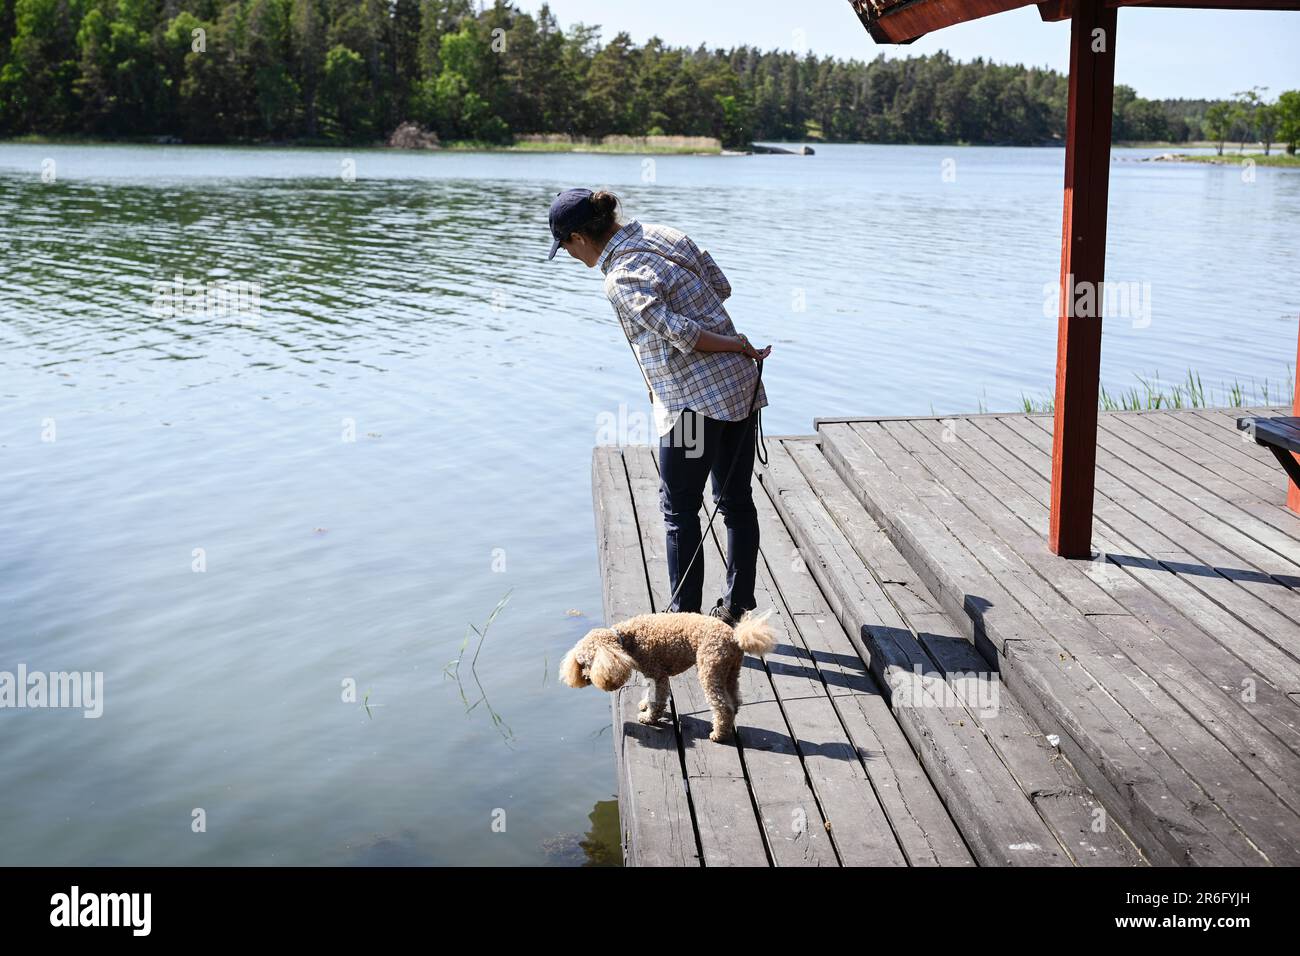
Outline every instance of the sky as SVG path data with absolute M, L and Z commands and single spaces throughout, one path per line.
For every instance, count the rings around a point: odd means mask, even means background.
M 548 0 L 562 28 L 577 22 L 602 25 L 605 40 L 624 30 L 639 44 L 656 35 L 672 46 L 728 47 L 747 44 L 764 49 L 800 49 L 844 59 L 918 55 L 944 50 L 960 61 L 980 56 L 999 62 L 1051 67 L 1063 73 L 1068 71 L 1069 22 L 1043 23 L 1034 5 L 944 29 L 905 46 L 877 45 L 860 24 L 846 0 Z M 1129 8 L 1122 8 L 1118 15 L 1116 82 L 1129 85 L 1145 98 L 1224 98 L 1255 86 L 1268 87 L 1267 99 L 1286 89 L 1300 89 L 1300 11 L 1277 12 Z M 536 14 L 543 0 L 516 0 L 516 7 Z

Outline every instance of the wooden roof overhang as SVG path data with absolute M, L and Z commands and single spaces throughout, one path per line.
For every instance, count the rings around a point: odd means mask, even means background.
M 958 0 L 848 0 L 859 19 L 876 42 L 894 44 L 909 43 L 925 34 L 964 22 L 1023 7 L 1037 5 L 1044 21 L 1057 21 L 1071 18 L 1071 0 Z M 1300 0 L 1105 0 L 1105 6 L 1112 8 L 1131 6 L 1159 8 L 1284 11 L 1300 9 Z
M 1056 554 L 1071 558 L 1090 558 L 1095 478 L 1102 318 L 1081 302 L 1102 302 L 1113 101 L 1117 8 L 1124 6 L 1237 10 L 1300 10 L 1300 0 L 1046 0 L 1036 3 L 1043 21 L 1071 21 L 1062 231 L 1049 547 Z M 1031 5 L 1035 0 L 849 0 L 860 20 L 877 43 L 909 43 L 923 35 L 956 24 Z M 1300 489 L 1288 488 L 1288 505 L 1300 513 Z M 1293 414 L 1300 416 L 1300 379 L 1297 375 Z

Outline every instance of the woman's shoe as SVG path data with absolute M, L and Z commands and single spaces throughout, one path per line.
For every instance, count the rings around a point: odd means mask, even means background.
M 724 605 L 720 598 L 713 608 L 708 612 L 709 616 L 718 618 L 722 620 L 730 626 L 734 628 L 739 620 L 732 613 L 730 609 Z

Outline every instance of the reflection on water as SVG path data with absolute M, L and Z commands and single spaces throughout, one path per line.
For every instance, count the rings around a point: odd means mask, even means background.
M 584 838 L 568 832 L 544 841 L 543 848 L 548 865 L 601 867 L 622 865 L 622 856 L 617 799 L 597 801 L 589 815 L 590 827 Z
M 539 847 L 544 865 L 604 867 L 623 865 L 617 799 L 598 800 L 587 817 L 589 825 L 585 835 L 567 832 L 543 839 Z M 425 856 L 419 836 L 413 829 L 407 828 L 392 834 L 373 834 L 346 847 L 353 852 L 347 863 L 360 866 L 418 866 L 437 865 L 440 861 Z
M 1055 150 L 827 146 L 814 157 L 662 157 L 423 155 L 362 151 L 0 145 L 0 656 L 0 669 L 103 671 L 106 703 L 98 721 L 59 711 L 0 711 L 0 765 L 10 768 L 0 809 L 0 863 L 318 864 L 381 863 L 541 864 L 578 858 L 555 835 L 614 831 L 576 841 L 592 862 L 618 855 L 616 812 L 601 808 L 614 780 L 608 697 L 561 687 L 553 676 L 562 654 L 601 617 L 589 484 L 590 449 L 609 420 L 636 425 L 645 398 L 595 274 L 564 258 L 547 263 L 546 207 L 555 190 L 577 183 L 615 188 L 638 218 L 679 224 L 712 251 L 736 287 L 730 309 L 743 331 L 775 346 L 766 370 L 769 433 L 808 432 L 814 415 L 1003 409 L 1052 388 L 1056 321 L 1042 317 L 1043 285 L 1056 279 L 1063 153 Z M 1262 168 L 1249 184 L 1233 169 L 1117 161 L 1112 175 L 1109 278 L 1150 283 L 1150 322 L 1107 322 L 1104 375 L 1113 392 L 1154 371 L 1175 379 L 1194 366 L 1211 389 L 1228 379 L 1285 381 L 1294 354 L 1300 175 Z M 154 309 L 156 283 L 256 283 L 260 307 L 251 318 Z M 480 628 L 508 591 L 473 674 L 447 677 L 471 623 Z M 339 177 L 341 159 L 356 159 L 356 182 Z M 41 182 L 42 159 L 55 159 L 56 181 Z

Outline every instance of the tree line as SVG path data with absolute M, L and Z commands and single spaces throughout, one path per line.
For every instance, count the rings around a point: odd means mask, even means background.
M 1258 87 L 1237 93 L 1235 100 L 1215 102 L 1205 109 L 1203 123 L 1204 137 L 1216 143 L 1218 154 L 1222 156 L 1226 140 L 1239 141 L 1244 148 L 1246 141 L 1258 141 L 1263 145 L 1265 155 L 1269 155 L 1272 144 L 1280 142 L 1286 146 L 1288 152 L 1294 154 L 1300 137 L 1300 89 L 1281 93 L 1275 102 L 1268 102 L 1264 95 L 1266 88 Z
M 523 133 L 558 132 L 584 137 L 657 134 L 718 137 L 728 146 L 759 140 L 822 140 L 835 142 L 1034 144 L 1058 141 L 1064 136 L 1067 78 L 1052 70 L 976 60 L 958 63 L 945 53 L 898 59 L 847 60 L 744 46 L 725 49 L 671 47 L 656 38 L 637 46 L 625 32 L 603 41 L 599 27 L 578 23 L 563 30 L 547 5 L 533 15 L 504 0 L 487 5 L 466 0 L 0 0 L 0 135 L 45 134 L 115 138 L 178 137 L 190 142 L 368 142 L 383 139 L 402 122 L 415 122 L 445 139 L 504 143 Z M 1186 140 L 1235 135 L 1245 122 L 1294 147 L 1300 119 L 1262 102 L 1148 101 L 1123 85 L 1116 89 L 1114 135 L 1117 140 Z

